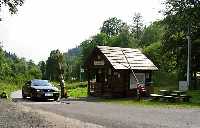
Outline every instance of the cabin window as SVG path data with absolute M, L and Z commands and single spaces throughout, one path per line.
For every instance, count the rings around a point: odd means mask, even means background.
M 93 65 L 94 64 L 96 66 L 101 66 L 105 65 L 105 62 L 102 60 L 98 61 L 94 61 Z
M 114 75 L 117 75 L 119 73 L 115 72 L 114 71 Z
M 106 77 L 105 80 L 106 83 L 108 81 Z
M 119 72 L 117 76 L 118 76 L 119 79 L 120 77 L 120 73 Z
M 145 75 L 146 79 L 148 79 L 150 78 L 150 74 L 148 73 L 146 73 L 146 77 Z
M 97 59 L 100 60 L 101 58 L 100 54 L 99 56 L 98 54 Z
M 112 73 L 114 74 L 114 78 L 115 80 L 119 80 L 120 74 L 121 73 L 116 72 Z
M 130 89 L 134 89 L 137 88 L 137 83 L 135 78 L 133 74 L 131 72 L 130 74 Z M 145 83 L 145 73 L 135 73 L 136 76 L 139 82 L 139 84 L 144 85 Z

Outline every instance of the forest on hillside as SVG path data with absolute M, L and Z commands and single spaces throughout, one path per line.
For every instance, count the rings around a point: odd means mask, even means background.
M 32 60 L 26 61 L 25 58 L 20 58 L 15 55 L 15 54 L 4 51 L 2 45 L 0 48 L 0 81 L 8 82 L 13 83 L 17 83 L 15 84 L 22 83 L 26 80 L 34 78 L 41 78 L 41 72 L 38 66 Z
M 187 36 L 191 36 L 192 47 L 191 72 L 193 88 L 197 88 L 198 80 L 198 74 L 200 71 L 200 54 L 199 50 L 200 46 L 200 16 L 199 18 L 200 10 L 200 0 L 186 0 L 182 1 L 166 0 L 165 5 L 165 10 L 163 10 L 164 18 L 163 20 L 153 22 L 148 26 L 144 25 L 142 15 L 139 13 L 135 13 L 132 18 L 132 23 L 129 24 L 116 17 L 111 17 L 102 23 L 100 28 L 100 32 L 84 41 L 77 47 L 69 50 L 65 53 L 62 54 L 59 50 L 52 50 L 47 61 L 41 61 L 37 66 L 31 61 L 25 61 L 25 59 L 17 57 L 15 54 L 12 54 L 5 52 L 1 46 L 0 51 L 0 80 L 19 81 L 35 78 L 49 79 L 53 81 L 59 79 L 58 74 L 62 72 L 66 81 L 79 80 L 80 76 L 85 74 L 80 74 L 80 69 L 83 68 L 83 64 L 93 48 L 99 45 L 103 45 L 117 47 L 139 48 L 148 58 L 152 60 L 159 70 L 155 75 L 154 81 L 162 85 L 164 80 L 166 84 L 176 84 L 177 81 L 182 80 L 186 80 L 187 56 Z M 61 70 L 58 70 L 58 64 L 61 63 Z M 188 34 L 188 27 L 191 30 Z M 169 81 L 174 81 L 171 83 L 167 82 Z

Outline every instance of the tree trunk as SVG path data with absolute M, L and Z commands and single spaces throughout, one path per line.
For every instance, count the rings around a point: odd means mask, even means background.
M 67 97 L 67 94 L 63 94 L 65 93 L 64 86 L 65 82 L 64 84 L 64 79 L 63 75 L 61 71 L 62 70 L 61 65 L 59 62 L 59 71 L 60 69 L 59 74 L 59 78 L 61 89 L 61 98 L 64 98 L 65 96 L 66 95 Z
M 64 92 L 64 84 L 63 80 L 60 80 L 61 92 L 61 98 L 64 98 L 65 97 Z

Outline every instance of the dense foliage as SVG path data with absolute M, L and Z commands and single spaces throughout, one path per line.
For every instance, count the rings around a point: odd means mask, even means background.
M 182 1 L 166 0 L 165 6 L 166 4 L 165 16 L 167 17 L 162 21 L 165 25 L 165 29 L 166 31 L 164 35 L 162 43 L 163 51 L 169 58 L 170 60 L 174 60 L 174 62 L 173 66 L 178 72 L 178 76 L 180 80 L 185 80 L 186 78 L 187 53 L 187 36 L 191 36 L 192 48 L 192 61 L 191 59 L 192 67 L 191 75 L 192 77 L 193 85 L 197 85 L 197 78 L 196 74 L 200 71 L 199 67 L 200 55 L 199 49 L 200 47 L 200 25 L 199 23 L 200 19 L 199 15 L 200 11 L 200 1 L 198 0 L 186 0 Z
M 38 66 L 34 64 L 32 60 L 27 61 L 23 58 L 20 58 L 15 55 L 16 54 L 9 53 L 5 51 L 4 51 L 2 47 L 0 47 L 0 81 L 5 81 L 17 83 L 20 83 L 26 80 L 36 78 L 41 78 L 41 73 Z
M 58 50 L 55 50 L 51 51 L 50 55 L 47 60 L 46 62 L 42 61 L 40 61 L 38 65 L 40 68 L 40 70 L 42 74 L 42 79 L 47 79 L 51 81 L 58 81 L 62 78 L 59 78 L 61 74 L 64 74 L 64 58 L 62 53 L 57 49 Z

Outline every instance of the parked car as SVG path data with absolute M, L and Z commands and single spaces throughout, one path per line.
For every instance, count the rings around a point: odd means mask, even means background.
M 28 81 L 27 81 L 23 87 L 22 88 L 22 97 L 25 98 L 29 97 L 33 99 L 33 98 L 44 99 L 52 99 L 57 100 L 59 97 L 60 92 L 58 88 L 53 86 L 48 80 L 43 80 L 36 79 Z

